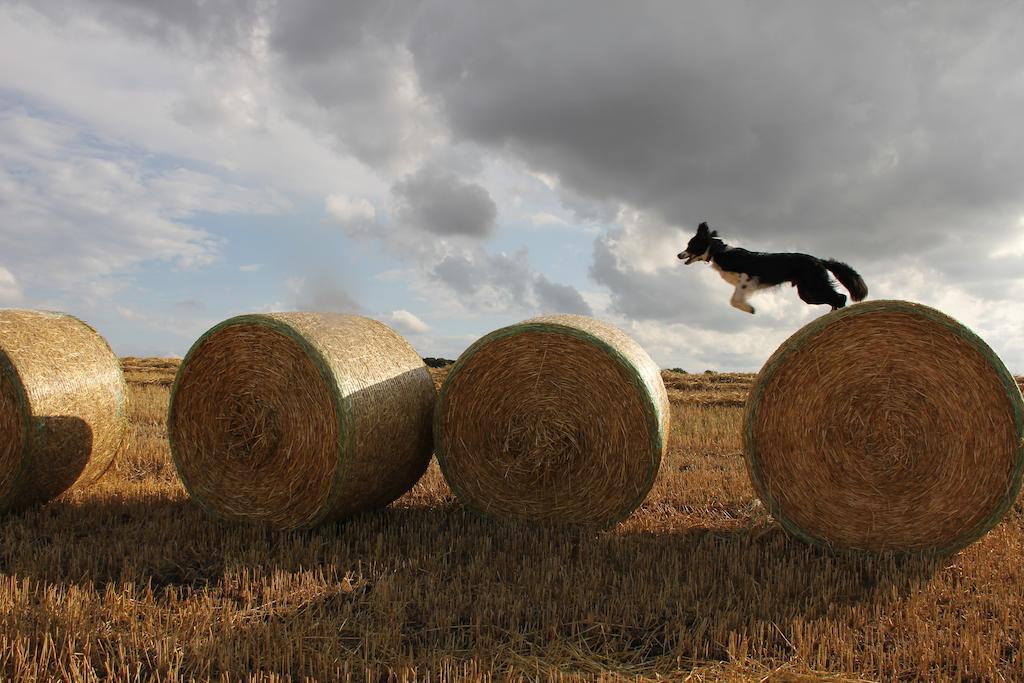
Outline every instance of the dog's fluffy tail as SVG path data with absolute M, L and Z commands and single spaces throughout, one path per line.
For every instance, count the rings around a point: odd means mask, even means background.
M 847 264 L 834 260 L 823 260 L 823 263 L 829 271 L 833 273 L 837 279 L 851 294 L 851 298 L 855 301 L 862 301 L 867 295 L 868 289 L 862 277 L 852 268 Z

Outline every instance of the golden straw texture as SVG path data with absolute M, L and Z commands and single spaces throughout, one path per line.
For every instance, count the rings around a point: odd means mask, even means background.
M 844 308 L 813 321 L 784 342 L 759 373 L 745 408 L 745 446 L 748 470 L 761 499 L 787 530 L 810 542 L 877 551 L 953 552 L 982 536 L 1003 517 L 1015 499 L 1022 479 L 1022 399 L 1013 378 L 987 345 L 963 325 L 934 309 L 904 301 L 873 301 Z
M 241 316 L 220 323 L 197 341 L 181 364 L 172 392 L 168 424 L 172 455 L 180 477 L 194 499 L 212 513 L 225 518 L 258 521 L 280 528 L 306 527 L 388 504 L 409 490 L 425 471 L 432 451 L 431 419 L 435 393 L 430 375 L 417 353 L 402 337 L 381 322 L 358 316 L 323 313 L 279 313 Z
M 119 362 L 103 338 L 84 322 L 66 314 L 25 310 L 0 310 L 0 513 L 50 501 L 77 482 L 90 483 L 100 477 L 112 463 L 124 441 L 127 428 L 126 389 Z
M 626 518 L 645 498 L 657 474 L 669 430 L 668 398 L 657 366 L 632 338 L 611 325 L 583 316 L 558 315 L 537 318 L 490 333 L 461 355 L 442 386 L 435 415 L 435 450 L 442 470 L 451 488 L 467 506 L 491 517 L 514 517 L 606 526 Z

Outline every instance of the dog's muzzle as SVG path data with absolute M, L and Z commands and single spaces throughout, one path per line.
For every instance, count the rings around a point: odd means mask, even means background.
M 678 254 L 678 259 L 685 259 L 684 265 L 688 265 L 699 258 L 699 255 L 691 255 L 684 251 Z

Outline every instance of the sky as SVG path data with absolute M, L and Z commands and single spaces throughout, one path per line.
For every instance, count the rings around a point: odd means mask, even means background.
M 235 314 L 292 310 L 350 311 L 382 320 L 403 334 L 421 355 L 452 358 L 491 330 L 545 313 L 579 313 L 609 321 L 632 335 L 663 368 L 755 371 L 788 336 L 829 308 L 805 305 L 788 286 L 754 295 L 755 316 L 729 306 L 732 287 L 705 264 L 684 265 L 675 257 L 704 220 L 729 244 L 759 251 L 798 251 L 847 262 L 863 275 L 873 298 L 905 299 L 933 306 L 971 326 L 1018 375 L 1024 371 L 1024 4 L 1015 2 L 677 1 L 550 1 L 120 0 L 0 0 L 0 307 L 59 309 L 92 323 L 121 355 L 182 355 L 207 328 Z

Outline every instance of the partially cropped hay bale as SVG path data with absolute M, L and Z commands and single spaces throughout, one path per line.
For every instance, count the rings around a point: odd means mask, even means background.
M 925 306 L 901 301 L 873 301 L 838 310 L 811 322 L 783 343 L 758 374 L 745 410 L 745 449 L 748 469 L 757 492 L 774 516 L 794 535 L 811 542 L 878 551 L 913 551 L 952 552 L 981 537 L 1003 517 L 1018 495 L 1024 458 L 1024 405 L 1013 378 L 987 344 L 956 320 Z
M 322 313 L 277 313 L 239 316 L 216 325 L 194 344 L 181 365 L 172 390 L 168 427 L 173 459 L 181 478 L 191 495 L 208 511 L 225 518 L 259 521 L 281 528 L 305 527 L 390 503 L 411 488 L 425 471 L 432 451 L 431 420 L 435 391 L 426 367 L 407 341 L 384 324 L 364 317 Z
M 435 416 L 435 452 L 448 484 L 466 505 L 484 514 L 607 526 L 626 517 L 641 503 L 653 484 L 666 444 L 669 427 L 668 400 L 658 367 L 635 341 L 615 327 L 585 316 L 558 315 L 532 319 L 488 334 L 461 355 L 441 389 Z
M 127 427 L 125 385 L 119 362 L 103 338 L 84 322 L 66 314 L 25 310 L 0 310 L 0 513 L 50 501 L 78 481 L 89 483 L 100 477 L 112 463 L 123 442 Z

